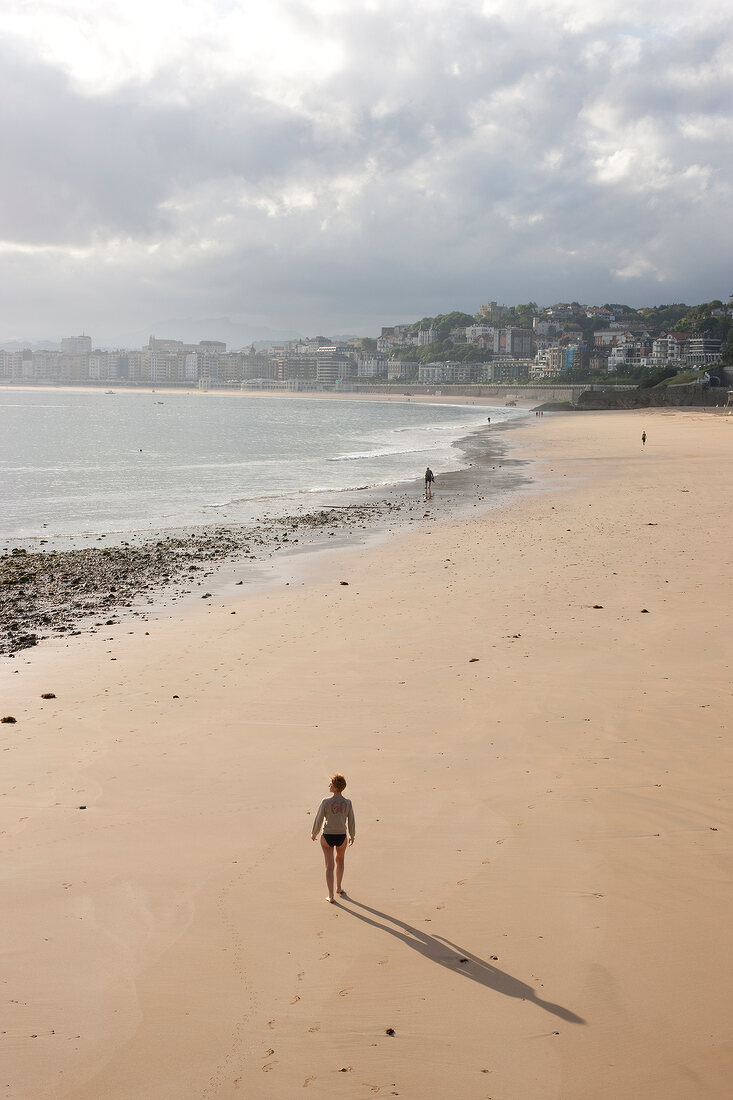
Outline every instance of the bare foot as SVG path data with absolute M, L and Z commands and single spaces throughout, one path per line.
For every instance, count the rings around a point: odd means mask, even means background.
M 345 897 L 347 896 L 345 889 L 341 888 L 337 889 L 336 893 L 340 896 Z

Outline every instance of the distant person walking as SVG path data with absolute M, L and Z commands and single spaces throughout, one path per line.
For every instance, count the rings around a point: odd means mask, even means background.
M 645 446 L 647 437 L 646 431 L 644 430 L 643 429 L 641 438 L 642 440 L 642 445 Z
M 330 795 L 322 800 L 313 823 L 312 832 L 312 840 L 316 839 L 321 832 L 320 841 L 325 861 L 325 870 L 328 893 L 327 901 L 331 903 L 335 902 L 334 889 L 334 869 L 335 871 L 335 893 L 342 896 L 345 892 L 342 887 L 346 846 L 353 844 L 355 837 L 355 819 L 351 800 L 342 795 L 346 785 L 344 776 L 337 773 L 330 777 Z
M 434 474 L 428 465 L 425 472 L 425 499 L 432 499 L 432 487 L 435 480 Z

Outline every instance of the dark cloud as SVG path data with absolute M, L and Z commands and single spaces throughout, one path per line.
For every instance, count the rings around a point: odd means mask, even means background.
M 0 125 L 8 148 L 13 150 L 12 169 L 0 179 L 0 235 L 4 240 L 36 244 L 85 245 L 106 233 L 145 237 L 175 230 L 165 204 L 172 196 L 211 178 L 257 182 L 271 175 L 285 175 L 308 144 L 309 122 L 266 102 L 239 85 L 225 85 L 202 94 L 194 105 L 168 105 L 157 96 L 155 86 L 127 88 L 103 97 L 85 95 L 72 87 L 67 77 L 35 60 L 6 49 L 0 52 Z
M 8 337 L 38 320 L 44 332 L 85 328 L 106 339 L 162 317 L 246 317 L 277 329 L 373 331 L 376 325 L 449 308 L 475 309 L 482 300 L 700 300 L 728 293 L 731 185 L 732 30 L 697 11 L 684 32 L 661 21 L 644 27 L 610 10 L 576 25 L 545 9 L 520 22 L 509 10 L 486 19 L 472 4 L 418 8 L 408 2 L 399 11 L 355 4 L 348 14 L 321 16 L 299 4 L 290 13 L 308 33 L 339 43 L 342 64 L 320 74 L 318 50 L 312 53 L 313 76 L 290 96 L 268 87 L 262 72 L 229 67 L 220 76 L 204 50 L 184 80 L 179 62 L 160 67 L 153 77 L 92 95 L 38 57 L 6 47 L 0 59 L 0 123 L 12 161 L 0 180 L 0 237 L 11 246 L 0 255 L 7 295 L 0 321 Z

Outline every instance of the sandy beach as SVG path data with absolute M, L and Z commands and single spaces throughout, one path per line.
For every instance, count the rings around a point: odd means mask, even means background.
M 534 482 L 465 518 L 441 518 L 441 490 L 408 528 L 371 545 L 293 557 L 270 586 L 218 585 L 208 601 L 193 599 L 136 622 L 126 617 L 92 635 L 58 638 L 0 660 L 1 713 L 17 720 L 0 726 L 3 957 L 0 1088 L 12 1100 L 278 1100 L 336 1089 L 341 1097 L 399 1096 L 411 1100 L 683 1100 L 730 1097 L 733 1078 L 731 720 L 731 587 L 733 418 L 708 410 L 534 416 L 512 434 L 513 455 L 528 460 Z M 346 856 L 345 899 L 327 905 L 321 853 L 310 838 L 310 823 L 334 770 L 345 773 L 357 816 L 357 840 Z

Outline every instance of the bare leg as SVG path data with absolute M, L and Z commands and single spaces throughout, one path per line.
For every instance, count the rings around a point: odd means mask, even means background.
M 334 902 L 334 850 L 325 840 L 321 835 L 321 846 L 324 854 L 326 879 L 327 884 L 328 896 L 327 901 Z
M 344 863 L 346 850 L 348 841 L 345 839 L 342 845 L 335 849 L 336 892 L 339 895 L 343 893 L 342 886 L 342 882 L 344 870 Z

